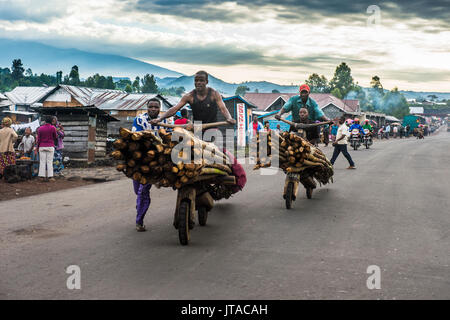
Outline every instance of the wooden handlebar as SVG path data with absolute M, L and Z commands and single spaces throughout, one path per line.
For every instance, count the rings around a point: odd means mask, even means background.
M 229 125 L 231 124 L 225 121 L 221 121 L 223 122 L 206 123 L 201 125 L 203 131 L 204 130 L 209 128 L 213 128 L 219 126 Z M 157 125 L 162 127 L 171 128 L 185 128 L 189 126 L 196 126 L 193 124 L 186 124 L 178 125 L 172 124 L 158 123 Z

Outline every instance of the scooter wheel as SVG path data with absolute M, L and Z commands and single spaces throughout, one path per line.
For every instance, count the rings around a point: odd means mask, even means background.
M 312 188 L 307 188 L 306 191 L 307 198 L 310 199 L 312 198 L 312 194 L 313 190 Z
M 286 207 L 287 209 L 291 209 L 292 207 L 293 196 L 294 188 L 294 184 L 291 180 L 291 182 L 289 182 L 286 191 L 286 195 L 285 200 L 286 198 L 285 204 L 286 202 Z
M 201 226 L 205 226 L 207 222 L 208 214 L 208 212 L 205 207 L 199 207 L 198 210 L 198 217 L 199 225 Z
M 178 212 L 178 226 L 179 238 L 180 244 L 185 245 L 189 244 L 190 238 L 190 230 L 189 226 L 190 214 L 190 203 L 186 200 L 182 200 L 179 207 Z

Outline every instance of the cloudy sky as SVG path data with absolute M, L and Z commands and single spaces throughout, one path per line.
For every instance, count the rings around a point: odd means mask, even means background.
M 300 84 L 312 73 L 324 74 L 330 80 L 337 65 L 344 60 L 351 67 L 353 76 L 360 85 L 368 86 L 372 75 L 379 75 L 385 88 L 390 89 L 397 85 L 402 90 L 450 92 L 450 0 L 397 0 L 393 1 L 289 0 L 218 0 L 105 0 L 101 1 L 81 0 L 18 0 L 10 1 L 0 0 L 0 38 L 32 40 L 63 48 L 74 48 L 94 52 L 118 54 L 138 59 L 187 74 L 192 74 L 199 69 L 203 69 L 228 82 L 263 80 L 284 84 Z

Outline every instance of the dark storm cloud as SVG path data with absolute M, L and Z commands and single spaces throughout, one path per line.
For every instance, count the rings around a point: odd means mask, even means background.
M 335 17 L 351 15 L 360 15 L 361 20 L 369 15 L 365 12 L 369 6 L 376 5 L 380 7 L 382 16 L 405 20 L 417 17 L 443 23 L 448 27 L 450 19 L 450 0 L 406 0 L 386 1 L 366 0 L 360 1 L 322 0 L 238 0 L 234 1 L 226 0 L 215 1 L 211 0 L 139 0 L 135 3 L 129 3 L 136 10 L 183 17 L 197 20 L 231 22 L 250 20 L 258 20 L 258 9 L 262 9 L 277 6 L 273 9 L 280 21 L 299 21 L 303 20 L 310 21 L 312 14 L 329 17 Z M 249 8 L 251 13 L 245 15 L 233 13 L 222 4 L 234 2 L 242 6 Z
M 372 65 L 370 61 L 358 58 L 358 56 L 342 56 L 322 54 L 294 57 L 283 55 L 267 55 L 263 49 L 253 47 L 249 48 L 218 44 L 211 44 L 207 46 L 195 45 L 184 43 L 176 46 L 159 42 L 157 43 L 135 44 L 131 46 L 121 46 L 114 43 L 102 45 L 102 50 L 106 53 L 114 53 L 144 60 L 155 60 L 181 63 L 199 65 L 232 66 L 237 65 L 249 65 L 271 67 L 289 67 L 293 68 L 306 67 L 320 68 L 324 66 L 333 68 L 344 61 L 351 65 L 368 66 Z M 95 41 L 91 45 L 96 46 Z

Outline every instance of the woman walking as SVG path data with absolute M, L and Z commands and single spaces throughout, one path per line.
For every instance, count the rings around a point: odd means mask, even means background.
M 62 170 L 64 169 L 62 152 L 64 147 L 63 141 L 64 135 L 64 130 L 63 126 L 59 123 L 56 116 L 54 116 L 52 121 L 52 125 L 56 128 L 57 135 L 57 139 L 55 141 L 55 150 L 53 160 L 53 172 L 55 176 L 62 176 Z
M 17 133 L 11 127 L 12 121 L 9 117 L 5 117 L 2 121 L 3 128 L 0 131 L 0 177 L 2 177 L 4 170 L 7 166 L 14 165 L 16 164 L 15 158 L 14 143 L 18 137 Z
M 37 135 L 37 143 L 36 141 L 37 150 L 39 153 L 39 159 L 40 163 L 38 176 L 44 181 L 51 180 L 49 181 L 54 181 L 53 174 L 53 167 L 54 147 L 57 136 L 56 128 L 52 124 L 53 116 L 46 116 L 44 125 L 38 128 Z

